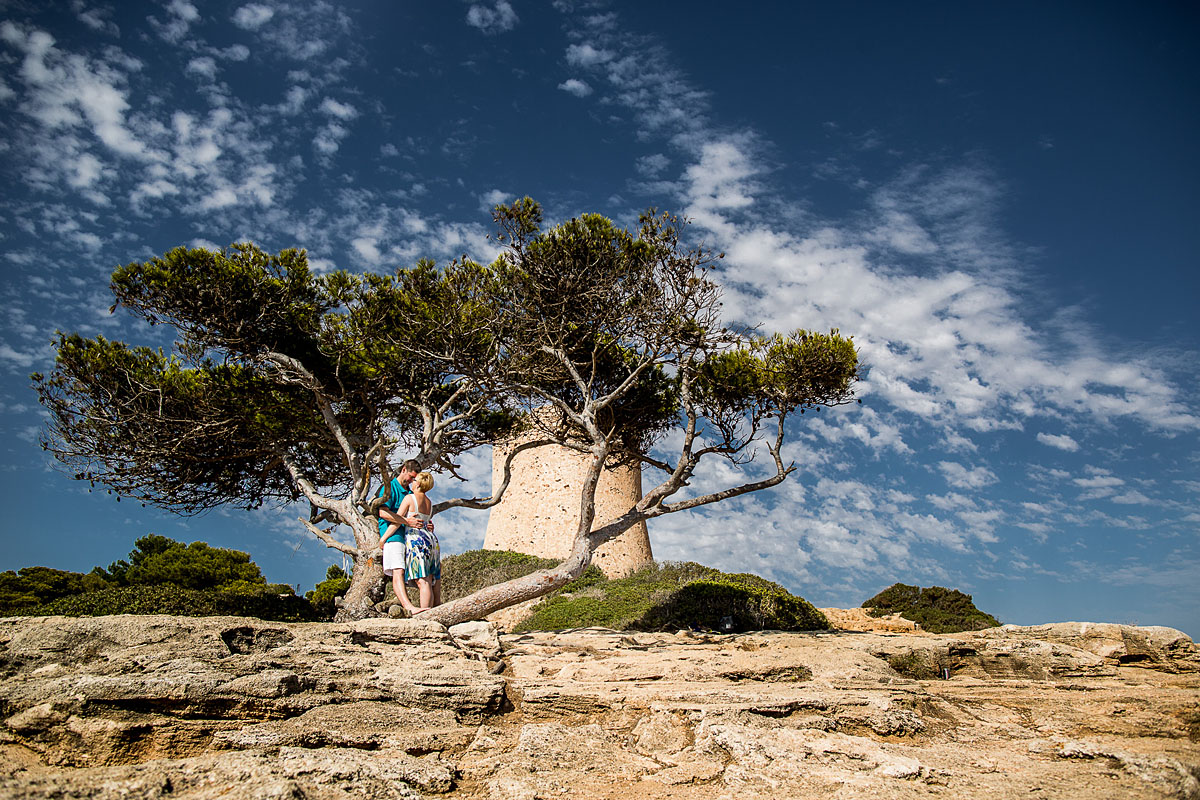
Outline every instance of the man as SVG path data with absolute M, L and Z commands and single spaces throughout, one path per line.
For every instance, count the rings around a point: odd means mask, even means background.
M 401 517 L 396 513 L 405 498 L 412 493 L 408 486 L 421 470 L 421 465 L 415 459 L 407 459 L 401 466 L 399 472 L 390 482 L 390 495 L 377 512 L 379 519 L 380 548 L 384 573 L 392 579 L 394 591 L 399 602 L 412 613 L 414 609 L 407 597 L 404 576 L 405 550 L 404 538 L 393 526 L 407 525 L 414 528 L 424 528 L 433 533 L 433 523 L 412 515 Z M 384 496 L 384 486 L 378 494 Z
M 392 480 L 390 485 L 391 494 L 388 500 L 378 509 L 379 521 L 379 532 L 382 537 L 390 524 L 411 525 L 415 527 L 423 527 L 423 522 L 414 516 L 404 520 L 395 514 L 405 496 L 412 494 L 408 485 L 421 469 L 421 465 L 415 459 L 407 459 L 401 466 L 399 472 Z M 380 497 L 384 492 L 384 488 L 380 488 Z

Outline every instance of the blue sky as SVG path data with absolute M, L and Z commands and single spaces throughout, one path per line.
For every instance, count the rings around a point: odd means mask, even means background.
M 55 329 L 160 345 L 162 333 L 108 312 L 111 269 L 176 247 L 251 240 L 266 248 L 306 247 L 316 268 L 384 272 L 422 257 L 491 259 L 490 205 L 527 194 L 542 202 L 551 221 L 596 211 L 629 225 L 650 205 L 687 215 L 693 238 L 722 251 L 727 317 L 766 331 L 836 327 L 854 336 L 866 366 L 860 405 L 797 420 L 787 452 L 800 468 L 784 486 L 730 503 L 655 520 L 650 530 L 656 556 L 763 574 L 820 605 L 854 606 L 894 581 L 961 588 L 1005 622 L 1088 620 L 1170 625 L 1200 636 L 1200 406 L 1197 397 L 1200 134 L 1198 15 L 1192 3 L 767 3 L 663 2 L 303 2 L 0 2 L 0 251 L 8 310 L 0 324 L 0 422 L 5 514 L 0 569 L 40 564 L 79 571 L 123 557 L 146 532 L 249 550 L 271 580 L 310 588 L 336 559 L 295 523 L 295 509 L 222 510 L 189 520 L 92 492 L 56 470 L 36 445 L 42 418 L 27 375 L 50 367 Z M 438 524 L 445 551 L 480 547 L 487 516 L 457 511 Z M 471 492 L 486 488 L 491 455 L 479 451 L 465 461 Z M 696 492 L 737 478 L 724 467 L 704 474 Z

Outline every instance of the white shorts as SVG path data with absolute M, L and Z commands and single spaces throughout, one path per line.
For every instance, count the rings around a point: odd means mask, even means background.
M 405 567 L 405 545 L 403 541 L 390 541 L 384 544 L 382 563 L 384 574 L 390 577 L 394 570 L 398 570 L 403 574 Z

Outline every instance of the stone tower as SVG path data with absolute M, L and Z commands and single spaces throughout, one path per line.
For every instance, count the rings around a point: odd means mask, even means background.
M 564 559 L 569 555 L 579 516 L 580 490 L 587 465 L 587 456 L 561 446 L 550 444 L 523 451 L 513 459 L 512 478 L 501 502 L 491 510 L 485 536 L 484 549 L 509 550 L 547 558 Z M 594 550 L 592 561 L 610 578 L 625 577 L 653 559 L 646 524 L 641 522 Z M 626 511 L 641 498 L 641 467 L 605 470 L 600 478 L 595 497 L 597 522 L 609 520 Z M 503 462 L 514 443 L 498 445 L 493 450 L 493 486 L 498 486 L 503 478 Z

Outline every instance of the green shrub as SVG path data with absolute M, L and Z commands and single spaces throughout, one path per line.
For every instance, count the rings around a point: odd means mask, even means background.
M 103 588 L 108 585 L 101 577 L 91 574 L 83 574 L 38 566 L 0 573 L 0 615 L 27 614 L 29 609 L 58 598 Z
M 548 569 L 558 565 L 560 561 L 509 551 L 480 549 L 444 557 L 441 562 L 442 576 L 442 597 L 445 602 L 469 595 L 483 588 L 544 569 Z
M 996 618 L 976 608 L 971 596 L 959 591 L 936 586 L 925 588 L 896 583 L 863 603 L 862 607 L 870 609 L 874 617 L 894 613 L 919 624 L 923 629 L 932 633 L 949 633 L 997 627 L 1001 624 Z
M 673 630 L 682 628 L 748 630 L 815 630 L 829 628 L 826 618 L 806 601 L 789 593 L 779 585 L 754 575 L 728 574 L 692 562 L 674 563 L 668 562 L 648 565 L 627 578 L 565 587 L 536 606 L 531 616 L 515 627 L 516 631 L 547 630 L 596 626 L 624 630 Z
M 351 585 L 350 579 L 346 572 L 340 566 L 332 565 L 327 570 L 326 579 L 316 585 L 312 591 L 306 593 L 305 597 L 312 606 L 319 617 L 326 620 L 332 619 L 336 611 L 335 599 L 345 593 Z
M 219 615 L 246 616 L 267 620 L 295 622 L 309 622 L 322 620 L 321 616 L 310 602 L 292 592 L 280 594 L 269 590 L 254 594 L 229 593 L 222 590 L 214 591 Z
M 316 621 L 319 617 L 311 604 L 301 597 L 265 592 L 256 594 L 210 590 L 184 589 L 169 585 L 110 587 L 110 588 L 60 598 L 25 611 L 29 615 L 100 616 L 114 614 L 159 614 L 183 616 L 248 616 L 277 621 Z
M 947 658 L 930 650 L 922 649 L 893 654 L 887 658 L 888 665 L 896 672 L 906 677 L 917 680 L 930 680 L 943 678 L 942 670 L 950 665 Z

